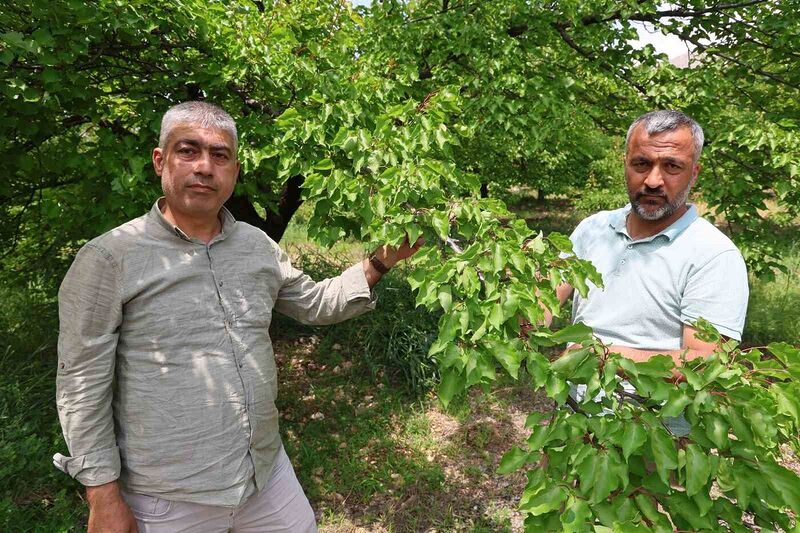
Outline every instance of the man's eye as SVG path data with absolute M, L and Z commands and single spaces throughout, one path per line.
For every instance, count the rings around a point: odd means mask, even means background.
M 228 161 L 229 158 L 228 158 L 227 154 L 223 153 L 213 153 L 212 156 L 217 160 L 223 162 Z
M 193 151 L 190 147 L 181 147 L 177 149 L 177 152 L 182 155 L 188 155 L 194 152 Z

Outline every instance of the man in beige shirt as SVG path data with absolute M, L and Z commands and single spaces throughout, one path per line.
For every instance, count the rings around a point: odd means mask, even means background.
M 331 324 L 360 314 L 374 307 L 371 288 L 393 264 L 412 255 L 420 246 L 380 247 L 372 256 L 336 277 L 317 283 L 292 267 L 286 254 L 263 232 L 234 218 L 223 206 L 233 191 L 239 170 L 236 127 L 232 118 L 220 108 L 203 102 L 189 102 L 172 107 L 163 117 L 158 148 L 153 149 L 152 160 L 165 192 L 148 213 L 85 244 L 62 283 L 59 295 L 60 330 L 58 351 L 57 408 L 71 458 L 56 453 L 54 464 L 86 486 L 90 510 L 88 531 L 316 531 L 314 515 L 284 452 L 278 430 L 276 367 L 268 330 L 273 309 L 308 324 Z

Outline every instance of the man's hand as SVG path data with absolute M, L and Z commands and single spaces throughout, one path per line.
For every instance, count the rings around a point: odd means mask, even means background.
M 88 525 L 88 533 L 138 533 L 137 523 L 131 510 L 122 497 L 117 481 L 98 486 L 85 488 L 90 511 Z
M 391 268 L 400 261 L 408 258 L 414 255 L 424 243 L 424 240 L 421 236 L 412 246 L 408 240 L 408 236 L 406 238 L 399 248 L 396 249 L 390 246 L 385 245 L 375 250 L 374 254 L 387 268 Z
M 396 264 L 400 261 L 408 258 L 415 254 L 424 243 L 424 239 L 421 237 L 412 245 L 410 244 L 407 237 L 399 248 L 395 248 L 387 245 L 382 246 L 373 253 L 374 257 L 387 269 L 391 269 Z M 379 281 L 383 274 L 370 263 L 369 259 L 365 259 L 362 264 L 369 287 L 372 288 Z

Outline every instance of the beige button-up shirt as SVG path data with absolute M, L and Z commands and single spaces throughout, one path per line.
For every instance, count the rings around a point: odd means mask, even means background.
M 157 201 L 150 212 L 91 241 L 80 250 L 59 291 L 60 330 L 58 347 L 57 408 L 71 458 L 56 453 L 54 464 L 85 485 L 94 486 L 118 479 L 126 490 L 174 500 L 234 507 L 265 486 L 281 443 L 278 428 L 276 365 L 268 331 L 273 309 L 307 324 L 329 324 L 357 316 L 375 305 L 360 263 L 339 276 L 317 283 L 292 266 L 286 254 L 263 232 L 247 224 L 235 221 L 227 210 L 221 210 L 222 232 L 209 243 L 191 239 L 164 218 Z

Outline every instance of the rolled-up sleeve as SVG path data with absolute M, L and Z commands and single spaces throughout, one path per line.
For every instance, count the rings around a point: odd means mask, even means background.
M 293 318 L 304 324 L 325 325 L 336 323 L 357 316 L 375 308 L 376 299 L 368 284 L 361 263 L 354 265 L 346 270 L 339 276 L 316 282 L 307 275 L 292 266 L 286 253 L 277 249 L 282 280 L 275 308 L 278 312 Z
M 108 252 L 90 243 L 79 252 L 59 289 L 59 315 L 58 366 L 56 382 L 56 403 L 62 429 L 71 457 L 55 454 L 54 465 L 87 486 L 96 486 L 118 479 L 120 472 L 120 457 L 115 438 L 112 405 L 112 389 L 118 333 L 122 315 L 119 268 Z

